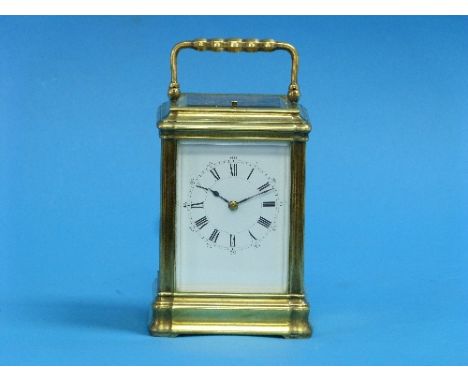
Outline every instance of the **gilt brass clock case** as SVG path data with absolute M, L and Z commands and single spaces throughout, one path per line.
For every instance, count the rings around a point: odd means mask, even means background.
M 298 54 L 292 45 L 271 40 L 203 40 L 186 41 L 175 45 L 171 53 L 171 81 L 169 89 L 170 100 L 159 108 L 158 125 L 161 141 L 161 195 L 160 250 L 158 290 L 152 309 L 153 314 L 149 329 L 151 334 L 157 336 L 175 336 L 183 334 L 221 334 L 276 335 L 288 338 L 307 337 L 311 336 L 311 327 L 308 321 L 309 307 L 304 294 L 304 214 L 305 158 L 306 142 L 311 128 L 305 109 L 298 105 L 299 91 L 297 82 Z M 290 146 L 289 240 L 287 286 L 285 293 L 242 293 L 188 292 L 178 291 L 176 285 L 176 210 L 178 201 L 176 196 L 177 168 L 177 153 L 180 142 L 193 141 L 203 141 L 287 142 Z M 177 79 L 177 56 L 179 51 L 186 48 L 204 51 L 250 52 L 284 50 L 290 53 L 292 60 L 291 80 L 287 96 L 275 95 L 202 94 L 181 93 Z

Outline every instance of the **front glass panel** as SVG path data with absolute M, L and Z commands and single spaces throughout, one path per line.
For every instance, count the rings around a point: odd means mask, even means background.
M 210 140 L 205 141 L 181 140 L 178 145 L 177 161 L 176 252 L 175 264 L 176 291 L 181 292 L 255 293 L 287 293 L 288 269 L 290 193 L 290 144 L 286 142 L 250 142 Z

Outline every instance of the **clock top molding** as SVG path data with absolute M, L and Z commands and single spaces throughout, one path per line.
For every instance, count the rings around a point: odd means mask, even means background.
M 158 125 L 161 139 L 173 138 L 186 139 L 195 138 L 208 139 L 212 138 L 224 139 L 231 139 L 234 134 L 237 139 L 268 140 L 307 141 L 311 126 L 306 109 L 296 103 L 289 101 L 286 96 L 276 95 L 220 94 L 205 94 L 189 93 L 181 95 L 176 101 L 169 101 L 160 106 L 158 114 Z

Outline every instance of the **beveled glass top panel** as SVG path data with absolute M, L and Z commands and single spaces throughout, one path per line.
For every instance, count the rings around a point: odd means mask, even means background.
M 293 109 L 298 107 L 291 103 L 286 96 L 276 95 L 237 94 L 213 94 L 191 93 L 187 93 L 181 95 L 177 101 L 175 107 L 199 107 L 242 108 L 260 108 L 283 109 Z

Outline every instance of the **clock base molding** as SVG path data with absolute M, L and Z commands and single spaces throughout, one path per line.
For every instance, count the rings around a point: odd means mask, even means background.
M 303 295 L 244 294 L 162 293 L 158 294 L 153 305 L 153 317 L 149 329 L 151 334 L 155 336 L 166 336 L 216 334 L 280 336 L 287 338 L 307 338 L 311 336 L 312 330 L 308 320 L 309 306 Z

